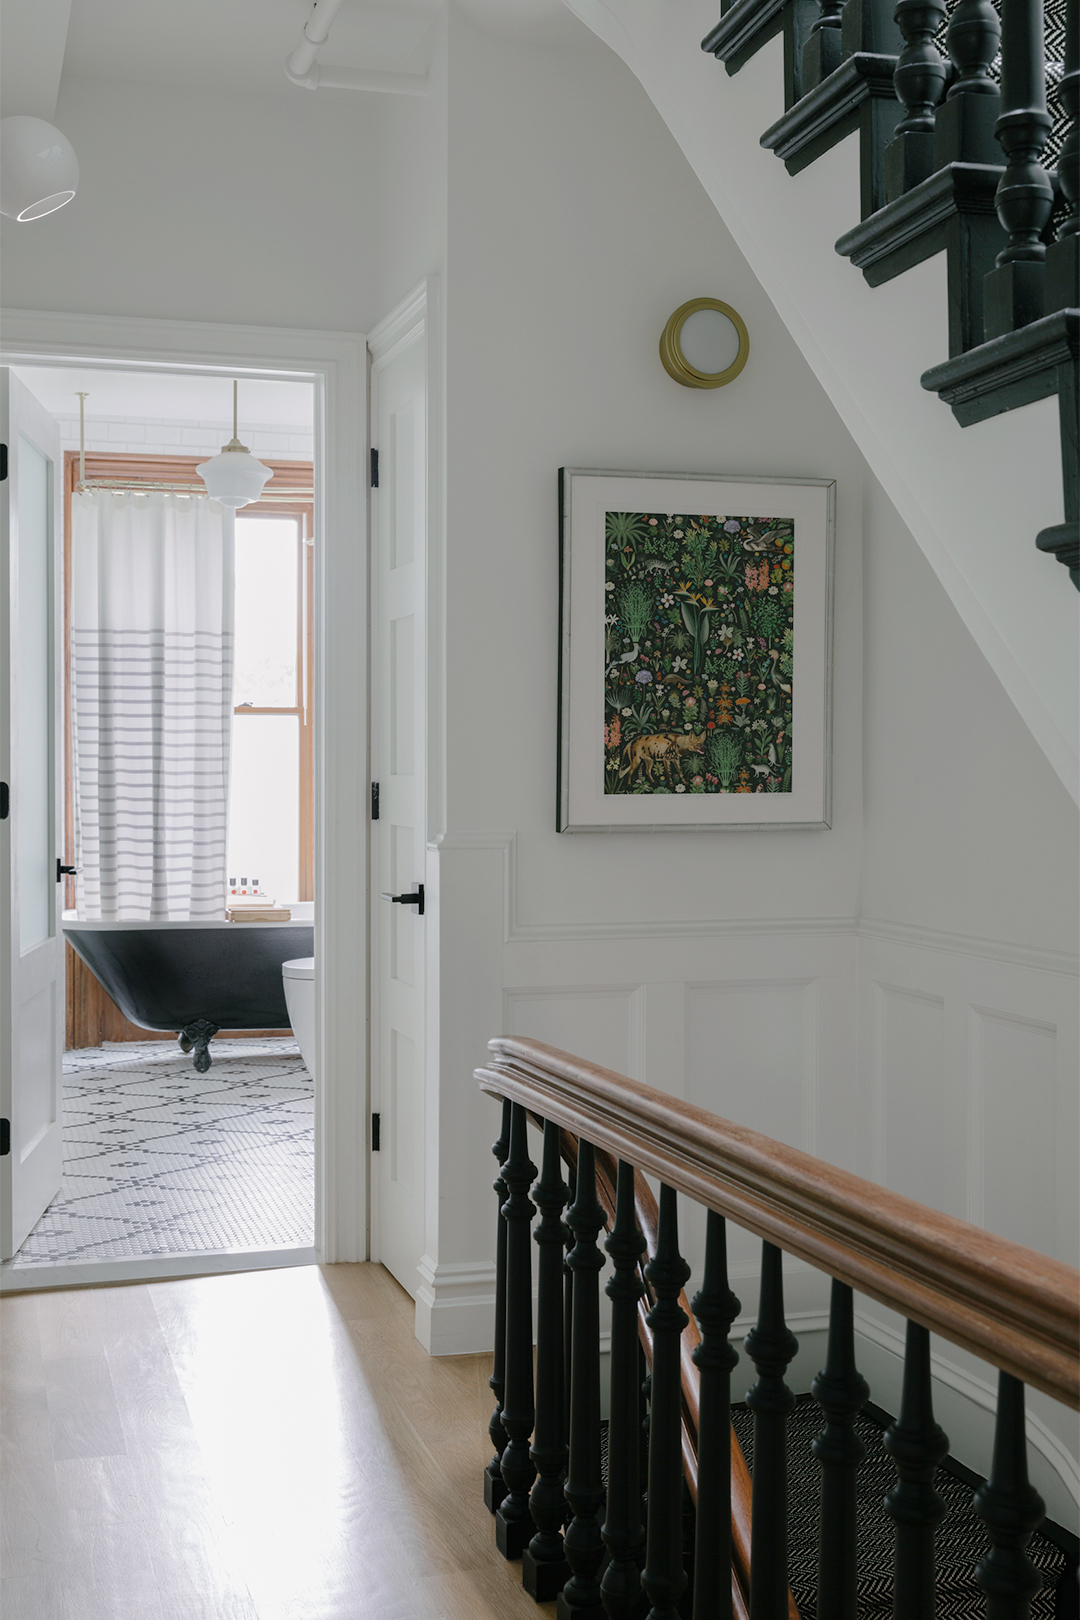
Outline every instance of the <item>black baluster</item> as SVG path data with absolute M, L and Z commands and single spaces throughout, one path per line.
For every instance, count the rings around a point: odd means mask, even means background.
M 506 1267 L 506 1226 L 501 1212 L 508 1192 L 500 1170 L 509 1152 L 511 1105 L 509 1099 L 503 1099 L 500 1135 L 492 1147 L 500 1171 L 493 1185 L 497 1200 L 497 1241 L 493 1370 L 488 1382 L 497 1400 L 489 1424 L 489 1435 L 495 1451 L 484 1472 L 484 1500 L 490 1512 L 495 1513 L 505 1494 L 505 1486 L 502 1478 L 501 1461 L 508 1439 L 502 1424 L 502 1409 L 504 1390 L 506 1312 L 505 1303 Z
M 705 1259 L 702 1286 L 690 1303 L 703 1335 L 692 1357 L 699 1370 L 698 1485 L 694 1573 L 694 1620 L 732 1620 L 731 1474 L 730 1377 L 739 1359 L 727 1336 L 742 1306 L 728 1286 L 725 1219 L 711 1210 L 707 1215 Z
M 936 1469 L 948 1451 L 948 1437 L 933 1419 L 929 1331 L 910 1320 L 907 1324 L 901 1411 L 886 1433 L 883 1444 L 896 1463 L 898 1480 L 885 1497 L 885 1507 L 895 1524 L 894 1620 L 933 1620 L 935 1609 L 935 1530 L 946 1509 L 933 1484 Z
M 558 1599 L 558 1620 L 604 1620 L 598 1573 L 604 1550 L 600 1527 L 603 1498 L 600 1437 L 599 1276 L 604 1262 L 596 1240 L 605 1218 L 595 1191 L 595 1153 L 593 1145 L 579 1139 L 575 1196 L 566 1217 L 576 1240 L 567 1260 L 573 1278 L 569 1464 L 565 1495 L 573 1514 L 564 1537 L 566 1556 L 572 1572 Z
M 535 1209 L 528 1192 L 537 1169 L 528 1156 L 526 1110 L 515 1102 L 511 1109 L 510 1148 L 502 1173 L 509 1193 L 502 1207 L 506 1230 L 506 1334 L 505 1387 L 501 1421 L 509 1439 L 502 1456 L 502 1473 L 507 1492 L 496 1513 L 496 1545 L 506 1559 L 520 1558 L 535 1528 L 529 1509 L 529 1494 L 535 1473 L 528 1446 L 534 1420 L 531 1258 L 531 1222 Z
M 1080 8 L 1072 4 L 1066 7 L 1066 25 L 1062 76 L 1057 87 L 1056 96 L 1068 120 L 1067 128 L 1058 158 L 1057 171 L 1061 190 L 1067 204 L 1067 212 L 1058 230 L 1057 240 L 1048 247 L 1046 261 L 1046 312 L 1076 306 L 1078 281 L 1080 277 L 1080 108 Z M 1075 438 L 1072 452 L 1075 457 Z
M 681 1333 L 689 1320 L 679 1304 L 679 1295 L 691 1272 L 678 1250 L 677 1194 L 671 1187 L 661 1184 L 656 1251 L 644 1271 L 656 1302 L 646 1317 L 653 1334 L 649 1444 L 647 1552 L 642 1584 L 651 1603 L 648 1620 L 677 1620 L 677 1604 L 687 1582 L 682 1559 L 682 1462 Z
M 894 16 L 905 41 L 893 76 L 896 94 L 905 111 L 884 154 L 885 199 L 891 203 L 928 177 L 934 169 L 934 142 L 935 110 L 943 94 L 947 73 L 946 64 L 933 39 L 945 14 L 945 0 L 898 0 Z
M 951 14 L 947 35 L 947 47 L 956 74 L 944 102 L 937 108 L 934 133 L 934 169 L 954 161 L 999 165 L 1002 157 L 994 132 L 1000 109 L 998 88 L 989 73 L 999 49 L 1000 25 L 992 0 L 960 0 Z
M 976 1566 L 976 1578 L 986 1597 L 986 1620 L 1029 1620 L 1031 1598 L 1041 1585 L 1040 1575 L 1026 1554 L 1027 1543 L 1045 1515 L 1045 1503 L 1028 1481 L 1023 1383 L 1005 1372 L 1000 1372 L 994 1447 L 990 1478 L 975 1492 L 974 1508 L 986 1525 L 992 1545 L 990 1553 Z
M 1042 0 L 1001 0 L 1002 33 L 1001 112 L 994 129 L 1007 161 L 995 197 L 998 218 L 1009 239 L 985 281 L 985 335 L 988 340 L 1017 329 L 1041 317 L 1044 306 L 1045 246 L 1040 238 L 1052 211 L 1053 193 L 1050 180 L 1039 159 L 1053 123 L 1046 109 Z
M 574 1234 L 564 1218 L 563 1227 L 563 1365 L 564 1387 L 563 1414 L 565 1436 L 568 1444 L 571 1398 L 573 1283 L 573 1273 L 569 1265 L 569 1257 L 575 1243 Z M 576 1170 L 572 1168 L 568 1172 L 569 1192 L 569 1203 L 573 1203 L 576 1197 Z M 564 1523 L 568 1521 L 569 1513 L 564 1511 Z
M 784 1374 L 799 1345 L 795 1337 L 788 1329 L 784 1319 L 782 1253 L 776 1246 L 764 1241 L 758 1321 L 743 1344 L 759 1375 L 745 1400 L 754 1414 L 754 1441 L 752 1485 L 751 1583 L 750 1620 L 788 1620 L 787 1532 L 787 1419 L 795 1404 L 795 1397 L 784 1381 Z
M 821 14 L 812 26 L 810 36 L 803 47 L 801 91 L 804 95 L 820 83 L 840 65 L 843 53 L 841 36 L 844 0 L 819 0 Z
M 562 1536 L 565 1508 L 564 1481 L 567 1452 L 564 1406 L 563 1339 L 563 1212 L 569 1191 L 561 1175 L 560 1127 L 550 1122 L 545 1122 L 542 1173 L 532 1192 L 541 1217 L 534 1235 L 539 1250 L 536 1351 L 536 1417 L 531 1454 L 537 1475 L 528 1502 L 537 1531 L 523 1554 L 523 1588 L 537 1601 L 554 1600 L 569 1576 Z
M 855 1419 L 869 1395 L 869 1387 L 856 1368 L 854 1346 L 853 1297 L 850 1287 L 834 1279 L 831 1288 L 830 1322 L 826 1366 L 812 1382 L 811 1390 L 826 1416 L 826 1428 L 811 1444 L 822 1471 L 818 1593 L 818 1611 L 832 1620 L 857 1620 L 856 1490 L 858 1469 L 866 1450 L 854 1431 Z
M 635 1173 L 632 1164 L 620 1161 L 618 1168 L 615 1223 L 605 1245 L 615 1269 L 604 1290 L 612 1302 L 610 1368 L 607 1501 L 602 1536 L 610 1558 L 601 1583 L 605 1611 L 611 1620 L 630 1620 L 638 1614 L 642 1601 L 639 1566 L 643 1537 L 640 1472 L 641 1402 L 638 1326 L 638 1303 L 644 1292 L 639 1273 L 639 1262 L 646 1245 L 635 1216 Z

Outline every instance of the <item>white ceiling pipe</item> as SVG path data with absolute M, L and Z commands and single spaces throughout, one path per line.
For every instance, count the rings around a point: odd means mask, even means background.
M 309 89 L 328 88 L 426 96 L 428 84 L 426 75 L 405 74 L 321 65 L 317 55 L 328 38 L 330 27 L 344 0 L 315 0 L 312 12 L 299 41 L 285 64 L 286 77 L 294 84 Z
M 299 41 L 287 60 L 286 75 L 295 83 L 304 83 L 316 61 L 319 51 L 328 38 L 330 27 L 344 0 L 314 0 L 312 11 Z

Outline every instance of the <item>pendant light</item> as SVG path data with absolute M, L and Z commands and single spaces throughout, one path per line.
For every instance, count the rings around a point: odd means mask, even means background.
M 215 458 L 197 466 L 196 470 L 202 478 L 210 497 L 223 505 L 236 509 L 259 499 L 265 484 L 273 475 L 272 471 L 258 460 L 237 438 L 237 397 L 238 383 L 233 381 L 233 437 Z
M 79 166 L 73 148 L 63 133 L 42 119 L 26 115 L 13 115 L 0 120 L 0 213 L 21 222 L 32 221 L 54 212 L 74 197 L 79 181 Z

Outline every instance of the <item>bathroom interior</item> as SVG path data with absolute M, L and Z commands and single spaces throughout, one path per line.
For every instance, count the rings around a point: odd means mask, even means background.
M 67 1280 L 88 1266 L 101 1281 L 143 1259 L 170 1270 L 202 1255 L 259 1265 L 310 1259 L 314 1237 L 314 849 L 313 690 L 314 402 L 311 383 L 195 372 L 23 365 L 14 374 L 57 424 L 64 456 L 63 712 L 65 993 L 63 1186 L 10 1262 L 21 1284 Z M 225 465 L 255 467 L 255 498 L 233 506 L 211 499 L 199 468 L 242 441 Z

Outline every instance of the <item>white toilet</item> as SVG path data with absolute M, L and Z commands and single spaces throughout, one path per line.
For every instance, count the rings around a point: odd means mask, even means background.
M 299 1046 L 300 1054 L 309 1073 L 314 1079 L 315 1039 L 314 976 L 314 957 L 289 960 L 282 964 L 283 987 L 292 1030 Z

